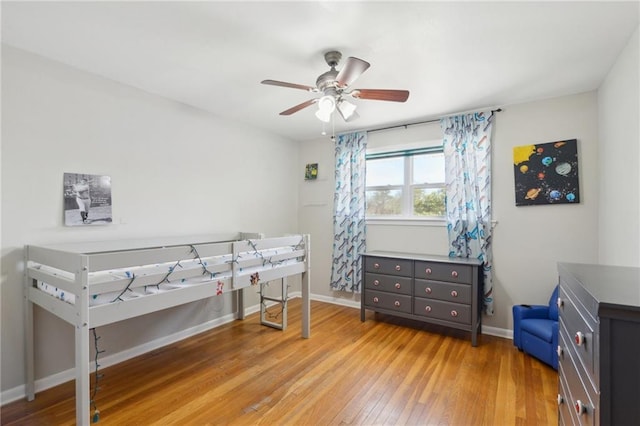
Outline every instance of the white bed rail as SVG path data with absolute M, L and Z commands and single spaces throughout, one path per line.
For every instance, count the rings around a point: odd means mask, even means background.
M 310 239 L 307 234 L 263 239 L 261 233 L 237 234 L 243 239 L 232 241 L 202 241 L 201 237 L 197 242 L 156 244 L 146 247 L 142 244 L 123 244 L 127 247 L 119 251 L 114 241 L 105 245 L 92 243 L 57 246 L 39 246 L 29 245 L 25 247 L 25 288 L 27 395 L 28 400 L 34 399 L 34 354 L 33 305 L 37 305 L 75 326 L 76 368 L 76 424 L 89 424 L 89 329 L 202 299 L 245 288 L 278 279 L 302 274 L 302 338 L 310 338 L 310 266 L 309 261 Z M 237 317 L 244 318 L 244 299 L 239 291 Z

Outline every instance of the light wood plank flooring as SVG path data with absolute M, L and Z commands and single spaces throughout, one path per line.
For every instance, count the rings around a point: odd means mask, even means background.
M 256 314 L 102 370 L 103 375 L 96 400 L 100 415 L 99 425 L 507 425 L 557 425 L 557 374 L 553 369 L 518 351 L 508 340 L 482 334 L 477 348 L 471 346 L 469 333 L 425 325 L 417 322 L 367 312 L 367 322 L 360 322 L 360 310 L 312 301 L 312 335 L 309 340 L 300 338 L 300 300 L 289 301 L 289 328 L 284 332 L 260 325 Z M 16 401 L 1 408 L 2 425 L 72 425 L 75 419 L 74 383 L 70 382 L 37 394 L 33 402 Z

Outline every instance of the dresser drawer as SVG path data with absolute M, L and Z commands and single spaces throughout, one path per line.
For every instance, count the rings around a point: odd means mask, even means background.
M 365 263 L 364 267 L 366 272 L 372 272 L 382 274 L 412 277 L 412 262 L 411 260 L 380 257 L 365 257 Z
M 562 370 L 561 366 L 559 366 L 558 395 L 558 424 L 561 426 L 570 426 L 575 424 L 575 418 L 576 416 L 574 407 L 571 406 L 571 398 L 563 371 Z
M 384 309 L 411 314 L 411 301 L 412 299 L 410 295 L 395 294 L 391 293 L 372 290 L 365 291 L 365 305 L 368 306 L 379 309 Z
M 567 347 L 571 347 L 586 371 L 592 376 L 592 381 L 597 384 L 598 380 L 595 374 L 594 355 L 594 349 L 596 342 L 593 328 L 587 321 L 580 311 L 576 304 L 568 294 L 561 287 L 560 294 L 561 305 L 559 306 L 561 330 L 563 325 L 567 334 Z
M 364 284 L 367 289 L 386 291 L 401 294 L 411 295 L 412 291 L 411 290 L 412 279 L 409 277 L 394 276 L 369 273 L 365 273 Z
M 443 263 L 423 261 L 416 261 L 415 266 L 415 278 L 442 281 L 454 282 L 471 284 L 473 279 L 473 267 L 467 265 Z
M 567 391 L 566 396 L 567 400 L 566 403 L 572 412 L 572 417 L 581 425 L 595 425 L 595 419 L 598 412 L 598 408 L 593 401 L 598 401 L 596 392 L 581 365 L 571 356 L 565 356 L 559 362 L 559 375 L 566 381 Z
M 415 279 L 415 291 L 414 295 L 417 297 L 423 297 L 465 304 L 471 304 L 471 286 L 467 284 L 459 284 Z
M 471 324 L 471 307 L 467 305 L 423 298 L 414 298 L 414 314 L 419 316 L 459 323 L 462 324 Z

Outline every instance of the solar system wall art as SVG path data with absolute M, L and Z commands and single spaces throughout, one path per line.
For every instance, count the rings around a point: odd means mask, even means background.
M 576 139 L 530 145 L 518 146 L 513 148 L 516 206 L 556 204 L 574 204 L 580 202 L 579 189 L 577 143 Z

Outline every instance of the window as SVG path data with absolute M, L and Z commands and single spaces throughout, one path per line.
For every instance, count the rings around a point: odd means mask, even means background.
M 441 147 L 434 147 L 408 150 L 368 154 L 366 161 L 366 199 L 367 205 L 366 214 L 368 218 L 439 218 L 445 215 L 445 186 L 444 155 Z

